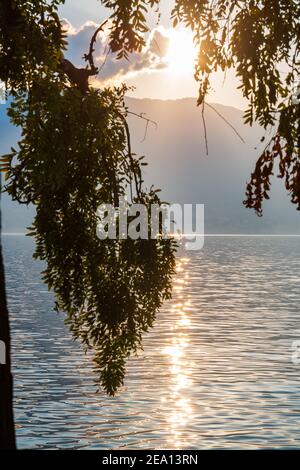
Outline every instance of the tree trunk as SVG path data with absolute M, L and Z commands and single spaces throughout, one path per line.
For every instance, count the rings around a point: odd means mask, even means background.
M 10 338 L 9 319 L 6 298 L 4 269 L 2 251 L 2 245 L 0 239 L 0 449 L 15 449 L 16 445 L 15 440 L 15 434 L 13 414 L 13 383 L 11 371 L 10 348 Z M 1 234 L 1 212 L 0 214 L 0 236 Z

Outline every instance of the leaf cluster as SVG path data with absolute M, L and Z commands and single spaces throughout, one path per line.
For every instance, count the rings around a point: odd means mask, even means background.
M 80 339 L 85 348 L 93 351 L 98 378 L 97 382 L 112 396 L 123 383 L 127 358 L 141 346 L 142 336 L 153 324 L 157 311 L 164 300 L 170 298 L 172 277 L 175 267 L 175 241 L 159 237 L 153 240 L 133 239 L 100 240 L 97 236 L 98 215 L 96 210 L 105 202 L 118 207 L 120 198 L 131 192 L 131 203 L 138 202 L 149 208 L 152 203 L 161 204 L 156 191 L 152 187 L 148 192 L 143 188 L 142 169 L 145 161 L 131 152 L 130 134 L 126 119 L 128 111 L 124 103 L 125 86 L 100 90 L 80 85 L 82 76 L 85 80 L 93 71 L 77 68 L 63 58 L 64 37 L 61 33 L 56 11 L 59 1 L 15 1 L 1 3 L 0 72 L 10 91 L 12 99 L 8 114 L 13 125 L 21 127 L 22 135 L 17 147 L 1 158 L 1 169 L 5 174 L 5 189 L 12 198 L 22 204 L 33 203 L 36 207 L 36 215 L 29 233 L 36 239 L 35 258 L 45 261 L 44 281 L 56 295 L 56 309 L 65 313 L 67 322 L 75 338 Z M 16 12 L 16 20 L 8 21 L 11 11 Z
M 9 112 L 12 121 L 22 126 L 23 132 L 18 151 L 13 150 L 9 157 L 6 190 L 13 198 L 25 203 L 34 202 L 37 212 L 31 231 L 36 240 L 35 257 L 47 262 L 43 276 L 44 280 L 57 296 L 57 309 L 66 313 L 68 324 L 75 337 L 81 339 L 86 348 L 93 348 L 100 383 L 109 394 L 114 394 L 123 382 L 127 357 L 141 345 L 142 334 L 152 326 L 158 309 L 171 293 L 171 279 L 175 269 L 174 242 L 166 239 L 150 240 L 99 240 L 96 233 L 98 221 L 97 208 L 104 203 L 118 204 L 118 198 L 125 195 L 128 182 L 132 177 L 122 113 L 125 88 L 107 89 L 103 91 L 93 90 L 84 95 L 75 88 L 60 90 L 60 84 L 42 82 L 32 90 L 34 102 L 40 103 L 34 108 L 25 97 L 22 102 L 14 103 Z M 160 204 L 157 193 L 152 189 L 148 194 L 142 191 L 137 201 L 149 207 L 153 203 Z M 135 165 L 140 165 L 134 155 Z
M 5 83 L 10 94 L 27 90 L 35 80 L 43 74 L 47 75 L 49 70 L 55 70 L 62 57 L 62 51 L 66 45 L 65 37 L 62 32 L 59 18 L 57 13 L 57 9 L 60 4 L 64 3 L 64 0 L 51 0 L 50 2 L 45 0 L 1 0 L 0 5 L 0 79 Z
M 294 130 L 294 118 L 299 122 L 299 113 L 295 117 L 295 112 L 291 110 L 291 99 L 300 80 L 300 64 L 299 60 L 300 44 L 300 0 L 215 0 L 175 0 L 170 14 L 174 27 L 181 24 L 192 30 L 195 46 L 198 52 L 195 68 L 195 78 L 199 83 L 198 105 L 203 104 L 210 90 L 211 75 L 219 70 L 225 72 L 233 67 L 240 83 L 239 87 L 249 103 L 244 116 L 246 123 L 252 124 L 256 120 L 262 127 L 277 126 L 275 141 L 281 140 L 281 146 L 285 146 L 287 134 L 289 135 L 289 149 L 298 147 L 297 136 Z M 147 30 L 147 13 L 154 2 L 158 7 L 160 2 L 131 1 L 114 0 L 101 2 L 113 10 L 112 16 L 113 26 L 111 32 L 111 39 L 115 51 L 122 51 L 124 47 L 128 51 L 136 50 L 144 43 L 140 40 L 136 41 L 136 34 Z M 131 14 L 140 7 L 145 11 L 141 26 L 136 27 L 130 21 Z M 247 207 L 260 207 L 261 202 L 258 197 L 256 204 L 246 204 Z M 258 166 L 265 160 L 263 156 L 258 162 Z M 298 159 L 297 151 L 292 157 Z M 264 196 L 268 192 L 262 191 L 260 195 Z M 295 139 L 291 145 L 291 136 Z M 129 17 L 125 17 L 125 9 Z M 291 186 L 286 186 L 293 192 Z

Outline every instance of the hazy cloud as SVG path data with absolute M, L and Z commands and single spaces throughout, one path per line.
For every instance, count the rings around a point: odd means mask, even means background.
M 141 53 L 135 53 L 131 54 L 129 60 L 122 59 L 117 61 L 115 54 L 109 54 L 106 58 L 109 31 L 107 26 L 103 32 L 98 35 L 94 56 L 95 65 L 100 68 L 105 63 L 96 79 L 103 81 L 125 78 L 126 76 L 152 70 L 158 70 L 166 67 L 167 65 L 165 58 L 168 50 L 170 39 L 165 29 L 161 27 L 156 28 L 152 30 L 148 38 L 146 45 Z M 64 28 L 68 35 L 68 49 L 65 55 L 70 60 L 77 66 L 80 67 L 86 66 L 82 56 L 88 51 L 91 38 L 98 25 L 91 21 L 87 22 L 76 30 L 68 20 L 63 20 Z

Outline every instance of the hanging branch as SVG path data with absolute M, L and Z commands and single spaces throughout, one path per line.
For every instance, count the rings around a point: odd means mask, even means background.
M 75 84 L 83 93 L 87 93 L 89 89 L 89 77 L 98 74 L 99 70 L 95 65 L 93 54 L 95 50 L 94 46 L 96 42 L 98 34 L 102 31 L 108 20 L 105 20 L 97 29 L 93 35 L 90 44 L 88 53 L 84 55 L 84 59 L 89 63 L 90 68 L 77 68 L 68 60 L 64 58 L 61 62 L 61 68 L 67 75 L 71 83 Z M 130 162 L 131 173 L 134 178 L 137 197 L 140 199 L 141 179 L 136 170 L 136 167 L 132 153 L 130 133 L 129 127 L 125 117 L 121 112 L 117 112 L 118 117 L 120 117 L 123 122 L 126 136 L 128 151 L 128 155 Z M 132 112 L 127 112 L 147 121 L 147 127 L 150 122 L 157 126 L 155 122 L 142 116 Z M 108 50 L 101 68 L 103 67 L 105 63 L 110 50 Z
M 90 43 L 89 50 L 88 54 L 84 54 L 84 60 L 88 63 L 90 68 L 78 68 L 73 65 L 70 61 L 64 58 L 62 60 L 60 66 L 62 70 L 68 77 L 71 83 L 75 85 L 84 93 L 88 92 L 89 86 L 89 77 L 99 74 L 99 69 L 95 66 L 93 54 L 95 50 L 94 46 L 96 42 L 98 34 L 102 31 L 108 20 L 105 20 L 97 29 L 93 35 Z M 105 58 L 104 62 L 101 67 L 102 68 L 106 61 L 109 51 L 108 51 Z
M 134 177 L 137 197 L 140 199 L 140 188 L 141 184 L 138 180 L 138 176 L 136 172 L 134 159 L 133 158 L 131 148 L 131 140 L 129 127 L 125 117 L 122 113 L 118 112 L 118 116 L 122 119 L 124 125 L 127 141 L 128 153 L 129 161 L 130 159 L 131 170 Z
M 95 66 L 93 54 L 95 50 L 94 48 L 97 38 L 98 34 L 103 31 L 104 26 L 108 23 L 108 19 L 106 19 L 106 20 L 102 22 L 93 35 L 91 40 L 88 54 L 84 54 L 84 60 L 88 62 L 90 66 L 91 71 L 94 71 L 93 75 L 96 75 L 99 71 L 99 69 Z

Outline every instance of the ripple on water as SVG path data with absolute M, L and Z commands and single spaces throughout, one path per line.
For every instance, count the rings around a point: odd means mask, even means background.
M 31 259 L 32 241 L 28 237 L 4 237 L 8 300 L 12 321 L 14 375 L 15 383 L 15 412 L 19 448 L 59 448 L 98 449 L 141 448 L 156 449 L 300 447 L 299 415 L 300 411 L 300 366 L 292 363 L 292 342 L 300 338 L 299 306 L 300 300 L 300 247 L 298 238 L 231 238 L 209 237 L 202 252 L 188 252 L 188 258 L 179 259 L 173 299 L 163 306 L 154 329 L 145 337 L 144 351 L 129 361 L 125 387 L 116 398 L 108 398 L 101 392 L 96 394 L 90 357 L 83 354 L 80 345 L 73 341 L 60 316 L 53 312 L 53 299 L 40 280 L 41 264 Z

